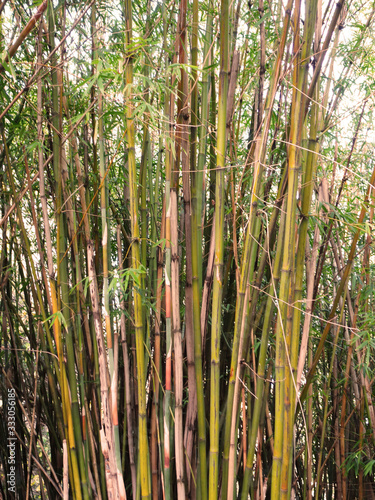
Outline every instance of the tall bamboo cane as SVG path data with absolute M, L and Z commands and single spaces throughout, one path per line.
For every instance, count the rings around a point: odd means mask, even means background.
M 133 59 L 134 55 L 132 46 L 133 42 L 132 33 L 132 6 L 130 0 L 124 0 L 124 7 L 126 27 L 125 36 L 126 74 L 126 88 L 125 92 L 128 151 L 128 166 L 130 201 L 130 208 L 132 243 L 132 265 L 135 271 L 140 271 L 140 258 L 139 235 L 137 185 L 135 157 L 135 132 L 133 116 L 133 104 L 132 100 L 133 92 Z M 143 312 L 141 290 L 134 288 L 134 324 L 136 339 L 136 343 L 138 402 L 139 451 L 141 493 L 142 499 L 151 499 L 150 475 L 148 449 L 146 403 L 145 370 L 144 335 Z
M 171 423 L 171 402 L 172 380 L 172 334 L 171 313 L 172 309 L 171 298 L 171 195 L 172 173 L 172 146 L 174 139 L 173 129 L 171 125 L 174 115 L 174 94 L 169 91 L 169 79 L 167 76 L 166 83 L 166 93 L 164 103 L 164 112 L 163 129 L 165 136 L 165 234 L 166 241 L 165 254 L 165 268 L 164 272 L 165 288 L 166 344 L 165 379 L 165 386 L 164 409 L 163 427 L 164 433 L 163 475 L 165 494 L 166 500 L 171 499 L 171 438 L 173 433 Z M 167 18 L 167 7 L 163 1 L 162 11 L 163 15 L 163 44 L 165 55 L 165 66 L 168 67 L 167 42 L 167 33 L 168 29 Z M 173 62 L 177 62 L 177 56 L 175 51 Z
M 279 310 L 276 334 L 276 369 L 275 398 L 276 402 L 275 411 L 275 442 L 272 471 L 272 483 L 271 498 L 275 500 L 279 498 L 287 498 L 289 481 L 289 456 L 293 440 L 293 418 L 291 398 L 292 386 L 294 382 L 293 378 L 291 361 L 292 329 L 295 277 L 295 221 L 297 202 L 296 196 L 298 184 L 299 162 L 297 155 L 303 116 L 300 111 L 301 100 L 298 51 L 299 53 L 299 40 L 300 2 L 296 2 L 293 22 L 295 29 L 293 47 L 294 61 L 293 82 L 294 88 L 292 101 L 290 135 L 288 157 L 288 181 L 287 216 L 285 228 L 284 251 L 280 282 L 279 301 Z
M 198 54 L 198 1 L 194 0 L 193 7 L 192 46 L 191 52 L 192 76 L 190 134 L 190 160 L 191 182 L 191 249 L 187 249 L 187 260 L 191 258 L 191 265 L 187 266 L 187 272 L 189 266 L 189 276 L 187 280 L 191 279 L 191 302 L 189 298 L 190 311 L 186 315 L 187 319 L 186 338 L 186 349 L 188 372 L 188 385 L 189 397 L 186 415 L 184 442 L 186 453 L 186 467 L 187 493 L 192 495 L 193 486 L 192 475 L 196 473 L 192 468 L 196 421 L 197 417 L 197 405 L 196 366 L 202 362 L 200 358 L 195 359 L 195 344 L 200 341 L 201 336 L 200 327 L 200 285 L 202 250 L 202 229 L 201 225 L 202 203 L 202 191 L 200 179 L 203 180 L 203 175 L 199 171 L 200 167 L 198 154 L 198 173 L 196 168 L 197 137 L 202 128 L 198 123 L 198 78 L 197 74 Z M 207 95 L 205 91 L 201 99 L 206 99 L 206 109 L 207 107 Z
M 218 499 L 219 451 L 220 380 L 220 346 L 223 277 L 224 247 L 224 185 L 226 142 L 226 124 L 229 60 L 229 5 L 227 0 L 222 0 L 221 5 L 220 28 L 220 70 L 217 139 L 217 162 L 215 196 L 215 249 L 213 275 L 212 318 L 211 339 L 211 375 L 210 398 L 210 447 L 209 470 L 209 500 Z
M 175 138 L 176 152 L 174 175 L 170 196 L 171 210 L 171 277 L 172 307 L 172 330 L 174 334 L 174 348 L 175 360 L 174 367 L 175 407 L 175 448 L 176 470 L 177 492 L 178 498 L 185 499 L 185 485 L 183 437 L 183 359 L 180 314 L 179 279 L 178 230 L 178 213 L 177 202 L 179 171 L 181 165 L 183 186 L 186 251 L 186 277 L 185 298 L 187 315 L 186 316 L 186 336 L 192 340 L 192 284 L 191 255 L 191 216 L 190 209 L 191 203 L 189 171 L 189 130 L 188 125 L 189 115 L 188 92 L 188 76 L 184 66 L 187 60 L 186 45 L 187 0 L 181 0 L 179 7 L 179 14 L 175 49 L 179 56 L 179 62 L 182 66 L 181 71 L 181 77 L 178 88 L 177 121 Z
M 316 151 L 317 114 L 318 110 L 314 103 L 314 113 L 311 120 L 311 146 L 312 150 L 307 159 L 303 182 L 301 210 L 304 217 L 299 228 L 299 232 L 296 263 L 293 302 L 298 306 L 293 312 L 291 327 L 290 355 L 290 368 L 286 376 L 286 403 L 291 405 L 287 410 L 285 414 L 288 420 L 284 426 L 284 437 L 283 474 L 285 497 L 290 494 L 292 467 L 292 447 L 293 424 L 294 418 L 292 409 L 295 405 L 296 389 L 296 376 L 298 360 L 300 324 L 300 310 L 298 305 L 302 297 L 303 268 L 308 224 L 308 213 L 312 197 L 313 179 L 315 172 L 317 158 Z M 300 95 L 305 96 L 307 87 L 308 65 L 305 61 L 309 60 L 316 20 L 317 2 L 306 2 L 306 9 L 305 30 L 301 55 L 302 66 L 298 77 L 298 86 L 301 90 Z M 296 134 L 297 147 L 301 139 L 301 135 Z M 304 110 L 303 96 L 299 102 Z M 303 120 L 302 115 L 298 119 Z M 302 124 L 298 127 L 302 130 Z M 286 480 L 288 485 L 286 488 Z

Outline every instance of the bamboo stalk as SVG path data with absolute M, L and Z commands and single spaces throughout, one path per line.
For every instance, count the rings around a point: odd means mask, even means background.
M 124 4 L 125 20 L 126 24 L 125 39 L 126 68 L 125 72 L 126 78 L 126 89 L 125 93 L 126 105 L 126 114 L 128 149 L 128 167 L 130 202 L 131 229 L 132 239 L 132 266 L 135 271 L 140 271 L 140 256 L 137 189 L 136 185 L 137 181 L 136 176 L 135 153 L 135 132 L 133 116 L 132 90 L 133 80 L 133 58 L 134 56 L 132 46 L 132 8 L 130 0 L 125 0 Z M 138 418 L 139 440 L 139 452 L 140 472 L 141 494 L 142 499 L 151 499 L 150 473 L 148 451 L 147 426 L 146 403 L 145 376 L 145 362 L 144 349 L 145 327 L 143 320 L 142 299 L 140 290 L 134 289 L 134 324 L 136 340 L 136 346 L 138 389 Z
M 113 495 L 117 498 L 120 498 L 118 479 L 116 458 L 115 453 L 113 429 L 109 397 L 109 377 L 101 318 L 99 295 L 95 269 L 93 243 L 90 239 L 87 243 L 87 255 L 90 284 L 90 294 L 91 298 L 97 344 L 98 346 L 101 404 L 102 409 L 101 420 L 100 439 L 102 451 L 106 466 L 106 477 L 107 491 L 109 498 Z
M 295 28 L 293 43 L 293 56 L 294 61 L 293 74 L 293 88 L 288 159 L 288 187 L 283 259 L 281 271 L 279 298 L 279 309 L 276 333 L 276 359 L 275 366 L 276 370 L 275 395 L 275 442 L 273 459 L 271 496 L 272 500 L 279 498 L 287 498 L 290 493 L 291 478 L 289 473 L 291 452 L 293 441 L 293 391 L 292 386 L 294 382 L 293 374 L 294 346 L 297 340 L 293 336 L 292 328 L 295 279 L 295 265 L 294 261 L 295 249 L 295 222 L 297 203 L 296 196 L 298 184 L 299 162 L 297 155 L 297 148 L 299 144 L 302 121 L 300 111 L 301 102 L 299 64 L 298 58 L 299 44 L 300 2 L 296 2 L 293 20 L 293 24 Z
M 124 298 L 123 297 L 120 303 L 122 312 L 121 313 L 121 322 L 120 326 L 121 332 L 121 340 L 123 352 L 124 366 L 125 391 L 126 405 L 127 432 L 130 463 L 132 487 L 132 498 L 135 500 L 137 495 L 137 490 L 136 486 L 137 482 L 136 473 L 136 462 L 135 464 L 136 447 L 133 435 L 135 431 L 134 428 L 133 402 L 132 391 L 130 380 L 130 376 L 129 359 L 127 337 L 126 332 L 125 309 L 126 307 Z M 122 249 L 119 226 L 118 225 L 117 234 L 117 239 L 120 279 L 123 284 L 123 277 L 122 273 L 123 269 L 123 260 Z
M 201 363 L 201 354 L 197 352 L 198 356 L 195 360 L 195 345 L 199 343 L 202 335 L 200 322 L 201 312 L 201 304 L 200 297 L 202 278 L 202 247 L 203 229 L 202 225 L 203 215 L 204 183 L 204 167 L 206 152 L 207 119 L 208 109 L 208 74 L 203 71 L 202 78 L 202 105 L 200 123 L 198 123 L 198 78 L 196 68 L 198 64 L 198 1 L 194 0 L 193 7 L 193 30 L 191 55 L 193 86 L 191 92 L 191 113 L 190 160 L 191 182 L 191 201 L 189 209 L 191 213 L 191 249 L 187 251 L 187 259 L 191 260 L 189 267 L 189 279 L 191 276 L 192 293 L 189 312 L 187 318 L 192 316 L 192 321 L 187 321 L 186 336 L 186 348 L 188 368 L 188 386 L 189 396 L 185 429 L 184 444 L 186 451 L 186 465 L 187 493 L 194 489 L 194 482 L 191 477 L 194 472 L 191 468 L 195 435 L 195 429 L 197 417 L 197 403 L 196 366 Z M 207 20 L 208 38 L 212 29 L 212 16 L 209 12 Z M 210 45 L 207 39 L 204 46 L 204 62 L 210 52 Z M 196 166 L 197 139 L 199 134 L 199 144 L 198 161 Z
M 64 500 L 68 500 L 69 498 L 69 484 L 68 463 L 68 456 L 67 443 L 65 439 L 63 442 L 63 469 L 64 473 L 63 478 L 63 498 Z
M 181 327 L 179 309 L 179 270 L 178 247 L 178 231 L 177 210 L 172 209 L 177 206 L 176 191 L 171 189 L 171 204 L 172 208 L 171 213 L 171 283 L 172 305 L 172 325 L 174 348 L 174 378 L 175 400 L 175 416 L 174 420 L 175 430 L 175 452 L 176 468 L 177 494 L 178 498 L 183 500 L 185 498 L 184 467 L 183 430 L 183 355 L 182 350 Z
M 164 118 L 165 146 L 166 153 L 165 156 L 165 235 L 166 239 L 165 254 L 165 268 L 164 272 L 165 288 L 166 344 L 165 379 L 164 414 L 163 422 L 164 437 L 164 452 L 163 475 L 165 495 L 166 500 L 170 500 L 171 496 L 171 469 L 170 465 L 171 435 L 170 431 L 171 427 L 171 410 L 172 370 L 172 347 L 171 314 L 172 309 L 171 298 L 171 194 L 172 172 L 172 152 L 171 145 L 174 139 L 171 123 L 174 115 L 174 96 L 172 92 L 169 92 L 169 78 L 166 83 L 167 91 L 164 102 Z M 167 34 L 166 7 L 163 2 L 163 43 L 165 54 L 165 66 L 167 66 Z M 173 62 L 177 62 L 177 56 L 175 52 Z
M 217 156 L 215 188 L 215 247 L 213 273 L 212 323 L 211 332 L 211 363 L 210 408 L 210 444 L 209 467 L 209 499 L 214 500 L 218 498 L 219 456 L 219 426 L 220 404 L 220 349 L 222 302 L 224 252 L 224 185 L 226 141 L 227 107 L 229 60 L 229 5 L 227 0 L 222 0 L 221 4 L 220 27 L 220 68 L 218 112 L 217 143 L 216 150 Z
M 176 155 L 173 181 L 171 185 L 170 199 L 171 217 L 171 276 L 172 326 L 175 359 L 174 368 L 175 408 L 175 451 L 177 492 L 178 498 L 185 499 L 185 485 L 183 437 L 183 359 L 180 314 L 179 277 L 178 232 L 178 205 L 177 201 L 178 189 L 179 169 L 181 164 L 183 186 L 185 234 L 186 244 L 186 277 L 185 298 L 187 315 L 186 316 L 186 333 L 188 340 L 193 338 L 192 325 L 193 310 L 192 293 L 191 240 L 191 201 L 189 175 L 189 147 L 188 124 L 189 117 L 187 73 L 182 66 L 178 92 L 177 121 L 175 139 Z M 186 30 L 187 0 L 181 0 L 179 7 L 179 13 L 175 49 L 179 56 L 179 64 L 184 65 L 187 59 L 186 48 Z
M 153 387 L 154 395 L 151 418 L 151 446 L 150 450 L 151 454 L 152 490 L 154 500 L 158 500 L 159 490 L 160 465 L 158 468 L 158 458 L 159 454 L 158 450 L 160 438 L 159 431 L 159 399 L 161 372 L 161 318 L 162 296 L 162 286 L 163 265 L 161 248 L 158 248 L 158 257 L 156 299 L 155 337 L 154 346 L 153 381 Z M 163 209 L 161 239 L 165 238 L 165 209 Z
M 42 16 L 45 10 L 47 9 L 48 1 L 44 0 L 35 13 L 31 18 L 23 29 L 15 42 L 12 46 L 8 48 L 6 57 L 5 58 L 4 63 L 8 63 L 10 58 L 12 58 L 18 49 L 33 29 L 38 21 Z M 0 63 L 0 73 L 4 71 L 5 67 Z

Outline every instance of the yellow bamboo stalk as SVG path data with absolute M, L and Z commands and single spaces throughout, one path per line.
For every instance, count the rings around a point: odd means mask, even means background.
M 138 205 L 135 151 L 135 130 L 133 116 L 133 62 L 132 13 L 132 7 L 131 0 L 124 0 L 124 6 L 126 29 L 125 33 L 126 41 L 125 45 L 126 63 L 126 68 L 125 72 L 126 78 L 125 96 L 126 112 L 128 158 L 129 191 L 130 195 L 130 208 L 132 243 L 132 266 L 135 271 L 140 271 L 140 239 L 138 216 Z M 145 366 L 144 343 L 144 331 L 142 297 L 139 289 L 134 289 L 133 293 L 134 299 L 134 324 L 136 344 L 138 403 L 139 452 L 140 474 L 141 493 L 142 499 L 151 499 L 150 469 L 149 460 L 147 430 Z
M 219 427 L 220 405 L 220 348 L 223 282 L 224 246 L 224 185 L 226 142 L 227 108 L 229 61 L 229 4 L 227 0 L 222 0 L 221 5 L 220 28 L 220 69 L 218 115 L 217 139 L 216 154 L 217 164 L 215 188 L 215 246 L 213 276 L 212 319 L 211 338 L 211 372 L 210 395 L 210 444 L 209 467 L 209 500 L 216 500 L 218 496 L 219 454 Z
M 285 228 L 283 261 L 281 271 L 279 298 L 279 310 L 276 333 L 276 349 L 275 418 L 275 441 L 272 470 L 272 483 L 271 496 L 272 500 L 287 498 L 289 487 L 289 457 L 291 448 L 293 444 L 293 413 L 294 407 L 291 403 L 292 386 L 294 382 L 291 361 L 292 331 L 294 296 L 295 264 L 295 229 L 299 164 L 297 153 L 302 121 L 301 104 L 302 95 L 300 91 L 299 64 L 298 54 L 300 49 L 299 44 L 300 1 L 297 0 L 293 17 L 294 33 L 293 53 L 294 57 L 293 90 L 288 157 L 288 179 L 287 212 Z

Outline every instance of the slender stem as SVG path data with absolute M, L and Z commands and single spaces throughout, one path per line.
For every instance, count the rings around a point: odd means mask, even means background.
M 135 130 L 133 116 L 133 59 L 134 55 L 132 46 L 133 42 L 132 33 L 132 6 L 130 0 L 124 0 L 124 7 L 126 28 L 125 39 L 126 68 L 125 72 L 126 82 L 126 114 L 128 149 L 128 165 L 132 243 L 131 247 L 132 255 L 132 267 L 138 274 L 140 281 L 133 290 L 134 300 L 134 324 L 136 340 L 138 403 L 139 452 L 141 493 L 142 499 L 151 499 L 150 470 L 148 449 L 146 403 L 145 358 L 144 349 L 145 330 L 143 310 L 141 285 L 143 272 L 140 267 L 140 238 L 138 218 L 138 208 L 137 185 L 135 155 Z

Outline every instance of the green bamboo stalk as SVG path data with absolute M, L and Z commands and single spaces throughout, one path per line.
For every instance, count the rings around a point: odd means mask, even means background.
M 154 296 L 156 296 L 158 291 L 159 281 L 157 276 L 158 270 L 158 260 L 159 250 L 156 244 L 158 232 L 157 222 L 158 218 L 159 201 L 160 181 L 161 167 L 163 155 L 163 138 L 161 135 L 159 139 L 156 171 L 155 176 L 155 185 L 153 185 L 152 162 L 152 153 L 151 142 L 149 142 L 148 155 L 149 174 L 148 177 L 148 186 L 150 195 L 151 217 L 151 223 L 150 236 L 152 244 L 149 268 L 150 266 L 150 282 Z
M 140 272 L 140 254 L 138 212 L 137 185 L 135 157 L 135 132 L 133 116 L 133 104 L 132 100 L 133 90 L 133 62 L 134 54 L 132 46 L 133 41 L 132 32 L 132 6 L 130 0 L 124 0 L 124 7 L 126 27 L 125 38 L 126 71 L 125 69 L 126 83 L 125 97 L 126 101 L 126 114 L 128 149 L 128 167 L 130 202 L 131 232 L 133 240 L 132 245 L 132 267 L 136 272 Z M 143 311 L 141 291 L 134 288 L 134 324 L 136 339 L 136 349 L 138 386 L 138 412 L 139 446 L 140 478 L 142 499 L 151 499 L 150 470 L 148 449 L 147 428 L 145 374 L 145 359 L 144 350 L 145 326 L 143 320 Z
M 286 498 L 290 495 L 291 479 L 293 464 L 293 439 L 294 419 L 293 410 L 295 406 L 296 392 L 296 378 L 298 359 L 301 311 L 298 305 L 302 298 L 303 269 L 305 256 L 306 241 L 308 226 L 308 215 L 312 197 L 313 187 L 313 180 L 315 173 L 317 157 L 316 151 L 317 147 L 316 141 L 318 113 L 318 107 L 314 104 L 314 113 L 311 120 L 311 141 L 309 145 L 312 149 L 305 164 L 306 168 L 303 180 L 301 211 L 303 218 L 299 230 L 295 275 L 293 294 L 290 299 L 298 307 L 292 311 L 293 318 L 289 320 L 286 335 L 291 335 L 289 357 L 290 366 L 287 370 L 285 384 L 285 401 L 286 407 L 284 427 L 284 448 L 282 470 L 283 483 L 282 488 L 282 495 Z M 303 63 L 299 76 L 297 76 L 301 99 L 296 105 L 304 110 L 304 98 L 307 88 L 308 65 L 305 61 L 309 61 L 316 19 L 317 1 L 308 1 L 306 5 L 305 29 L 301 59 Z M 300 132 L 296 134 L 294 139 L 292 135 L 292 126 L 291 129 L 291 142 L 297 141 L 297 146 L 300 141 L 302 126 L 300 125 Z M 300 40 L 295 39 L 296 51 Z
M 150 152 L 151 146 L 150 142 L 149 121 L 148 112 L 145 112 L 143 119 L 143 134 L 142 151 L 139 178 L 140 204 L 140 215 L 141 247 L 140 251 L 141 255 L 141 263 L 144 269 L 147 269 L 147 249 L 148 233 L 147 212 L 149 211 L 147 207 L 147 174 L 152 172 L 152 158 Z M 146 15 L 145 32 L 144 36 L 146 41 L 150 33 L 150 15 L 151 3 L 147 0 Z M 149 56 L 146 51 L 143 66 L 143 73 L 145 77 L 145 82 L 147 82 L 149 77 Z M 143 95 L 143 98 L 146 104 L 149 104 L 149 93 L 148 84 L 146 84 Z M 145 276 L 143 275 L 141 279 L 143 280 L 142 288 L 146 290 Z M 150 268 L 150 285 L 153 286 L 153 276 Z M 144 321 L 148 321 L 148 315 L 145 307 L 144 312 L 145 316 Z M 150 191 L 150 201 L 152 206 L 151 198 L 152 196 L 152 188 Z
M 147 211 L 148 213 L 147 204 L 147 168 L 149 160 L 149 147 L 150 139 L 148 127 L 148 121 L 147 116 L 144 116 L 144 123 L 142 147 L 142 153 L 139 177 L 140 205 L 140 226 L 141 238 L 140 247 L 141 263 L 145 270 L 147 267 L 147 240 L 148 236 L 147 217 Z M 146 93 L 145 99 L 147 103 L 148 94 Z M 145 288 L 145 282 L 142 287 Z
M 227 0 L 222 0 L 221 4 L 220 27 L 220 68 L 218 113 L 217 144 L 216 150 L 217 156 L 216 184 L 215 189 L 215 249 L 213 277 L 212 319 L 211 338 L 211 375 L 210 398 L 210 444 L 209 467 L 209 500 L 218 499 L 219 452 L 219 427 L 220 405 L 220 347 L 223 277 L 224 249 L 224 185 L 226 142 L 227 106 L 228 86 L 229 58 L 229 5 Z
M 296 197 L 298 185 L 299 163 L 297 148 L 300 140 L 302 116 L 300 112 L 301 104 L 301 82 L 298 57 L 299 45 L 300 2 L 296 2 L 293 22 L 295 29 L 293 47 L 294 62 L 293 81 L 294 86 L 292 100 L 289 147 L 288 154 L 288 180 L 287 213 L 279 296 L 279 312 L 276 333 L 276 343 L 275 424 L 275 441 L 272 471 L 272 482 L 271 499 L 287 498 L 289 487 L 289 459 L 293 443 L 293 412 L 294 406 L 291 400 L 292 386 L 294 384 L 292 360 L 292 329 L 295 279 L 295 223 L 297 203 Z
M 201 229 L 202 195 L 203 188 L 200 181 L 203 181 L 203 175 L 200 175 L 199 166 L 198 162 L 198 172 L 196 172 L 196 161 L 198 130 L 198 75 L 197 71 L 198 59 L 198 8 L 199 10 L 198 0 L 193 0 L 192 40 L 191 55 L 191 63 L 192 67 L 191 74 L 192 83 L 191 96 L 190 140 L 190 160 L 191 182 L 192 225 L 192 255 L 195 248 L 198 253 L 198 271 L 200 276 L 199 283 L 201 286 L 202 278 L 201 262 L 202 256 L 202 247 L 200 243 L 202 240 Z M 202 112 L 204 105 L 206 114 L 208 109 L 207 104 L 208 90 L 205 86 L 204 97 L 206 102 L 202 104 Z M 194 240 L 193 232 L 196 228 L 200 227 L 198 239 Z M 199 127 L 199 131 L 204 130 L 204 133 L 199 135 L 205 137 L 205 126 Z M 204 156 L 203 161 L 203 165 L 205 158 L 205 147 L 203 151 Z M 201 116 L 201 123 L 205 118 Z M 202 146 L 199 143 L 199 152 Z M 200 194 L 200 200 L 196 199 Z
M 209 127 L 210 131 L 209 136 L 210 141 L 209 142 L 209 206 L 214 207 L 215 182 L 216 170 L 216 153 L 215 149 L 216 143 L 216 118 L 217 114 L 216 91 L 215 70 L 211 66 L 211 70 L 209 78 L 210 84 L 210 92 L 211 96 L 210 100 L 209 119 Z M 205 234 L 206 248 L 205 254 L 209 255 L 210 239 L 210 235 L 212 228 L 214 218 L 211 214 L 209 210 L 207 210 L 207 219 L 205 227 Z
M 200 123 L 198 124 L 199 134 L 199 146 L 197 168 L 197 173 L 192 175 L 192 200 L 193 218 L 192 227 L 198 224 L 199 229 L 197 245 L 198 245 L 198 260 L 199 281 L 200 289 L 202 286 L 202 249 L 203 229 L 202 225 L 203 221 L 203 201 L 205 197 L 204 186 L 204 171 L 206 162 L 207 146 L 207 140 L 209 133 L 209 110 L 210 72 L 208 68 L 211 66 L 212 58 L 213 19 L 213 5 L 211 0 L 210 1 L 208 7 L 206 26 L 206 34 L 204 43 L 203 54 L 202 88 L 201 93 L 201 102 Z M 214 89 L 211 89 L 211 94 L 215 103 L 215 96 Z

